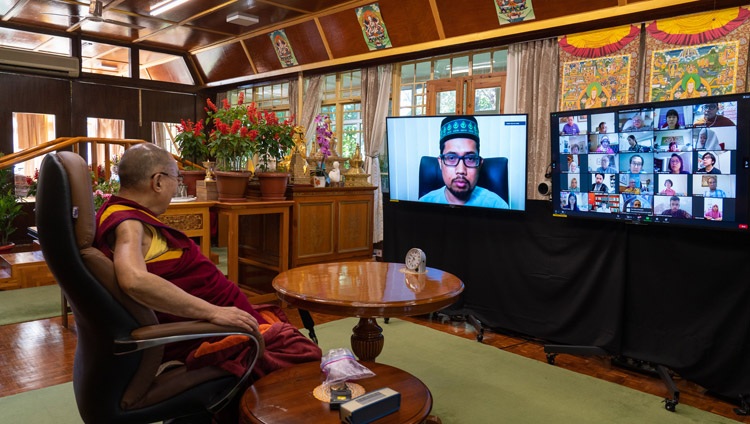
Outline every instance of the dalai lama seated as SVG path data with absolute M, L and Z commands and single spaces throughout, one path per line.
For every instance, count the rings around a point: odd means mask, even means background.
M 207 258 L 202 254 L 198 245 L 183 233 L 164 224 L 158 218 L 167 208 L 178 187 L 178 165 L 170 153 L 150 143 L 134 145 L 124 153 L 119 164 L 120 192 L 109 199 L 97 213 L 97 230 L 94 245 L 113 260 L 119 285 L 129 296 L 155 311 L 160 322 L 199 320 L 261 332 L 265 343 L 265 352 L 255 365 L 253 376 L 257 378 L 283 367 L 321 359 L 321 349 L 288 322 L 280 308 L 270 305 L 254 308 L 243 293 Z M 235 373 L 243 372 L 242 351 L 227 341 L 208 340 L 200 347 L 201 341 L 172 344 L 165 352 L 164 362 L 177 359 L 191 366 L 217 365 Z M 202 356 L 200 352 L 213 352 L 208 356 Z M 222 353 L 222 347 L 230 348 Z M 206 343 L 214 344 L 207 348 Z

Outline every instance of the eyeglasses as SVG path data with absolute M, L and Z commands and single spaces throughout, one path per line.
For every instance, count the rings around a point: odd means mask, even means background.
M 169 173 L 163 172 L 157 172 L 153 174 L 152 174 L 150 178 L 152 178 L 156 176 L 157 175 L 163 175 L 169 177 L 174 178 L 177 180 L 179 180 L 181 176 L 181 174 L 175 175 L 170 175 Z
M 481 165 L 482 159 L 481 157 L 475 154 L 471 154 L 463 156 L 459 156 L 452 153 L 444 154 L 439 156 L 446 166 L 452 167 L 456 167 L 461 160 L 463 160 L 465 166 L 469 168 L 477 168 Z

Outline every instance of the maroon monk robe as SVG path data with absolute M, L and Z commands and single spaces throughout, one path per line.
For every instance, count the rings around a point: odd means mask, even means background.
M 154 213 L 135 202 L 113 195 L 97 212 L 97 230 L 94 241 L 94 246 L 101 250 L 108 258 L 113 258 L 113 253 L 107 242 L 108 238 L 113 238 L 115 228 L 126 219 L 135 219 L 155 227 L 165 238 L 170 251 L 163 255 L 147 262 L 148 271 L 168 280 L 189 293 L 218 306 L 234 306 L 247 311 L 253 315 L 260 324 L 269 324 L 249 302 L 237 285 L 228 280 L 220 270 L 207 258 L 201 252 L 199 246 L 182 232 L 170 227 L 158 220 Z M 264 340 L 267 347 L 263 358 L 259 359 L 256 369 L 261 375 L 282 367 L 321 359 L 321 349 L 287 322 L 283 322 L 281 327 L 290 327 L 280 331 L 264 332 Z M 201 341 L 171 344 L 165 351 L 165 361 L 174 359 L 184 361 L 192 351 L 199 347 Z M 155 312 L 160 323 L 182 321 L 188 319 L 164 313 Z M 275 340 L 276 336 L 294 340 L 294 344 L 288 341 Z

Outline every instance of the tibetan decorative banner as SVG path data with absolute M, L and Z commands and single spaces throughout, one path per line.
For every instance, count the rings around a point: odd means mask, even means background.
M 560 110 L 574 110 L 626 104 L 633 102 L 637 77 L 637 63 L 640 32 L 637 26 L 627 25 L 622 27 L 565 36 L 559 40 L 561 72 L 560 84 Z
M 750 27 L 747 22 L 750 12 L 745 8 L 735 8 L 655 21 L 647 25 L 646 56 L 648 61 L 646 69 L 647 93 L 647 101 L 655 101 L 701 97 L 741 92 L 745 90 L 745 73 L 748 51 L 748 38 Z
M 283 68 L 299 65 L 298 63 L 288 39 L 283 29 L 272 31 L 269 35 L 273 44 L 278 58 Z
M 388 35 L 387 30 L 380 11 L 378 3 L 372 4 L 356 8 L 357 18 L 362 29 L 366 44 L 371 51 L 393 47 Z
M 534 20 L 535 16 L 531 0 L 520 0 L 516 1 L 512 0 L 494 0 L 500 25 L 528 20 Z

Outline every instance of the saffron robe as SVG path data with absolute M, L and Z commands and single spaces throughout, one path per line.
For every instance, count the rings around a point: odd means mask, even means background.
M 259 323 L 266 347 L 263 357 L 259 358 L 253 373 L 257 378 L 274 370 L 299 363 L 320 360 L 322 354 L 320 348 L 287 322 L 282 310 L 272 305 L 262 305 L 263 314 L 250 304 L 245 294 L 233 283 L 207 258 L 203 255 L 198 245 L 182 232 L 161 222 L 154 213 L 135 202 L 118 196 L 112 196 L 99 210 L 96 217 L 97 229 L 93 244 L 112 260 L 114 253 L 107 240 L 114 239 L 115 229 L 122 222 L 129 219 L 135 219 L 156 229 L 169 248 L 162 254 L 146 261 L 147 270 L 171 282 L 187 292 L 217 306 L 233 306 L 251 313 Z M 174 360 L 185 361 L 199 347 L 201 340 L 170 344 L 165 350 L 164 361 Z M 155 311 L 160 323 L 185 321 L 189 319 Z M 263 318 L 267 316 L 268 309 L 277 308 L 275 315 L 282 319 L 278 322 Z

